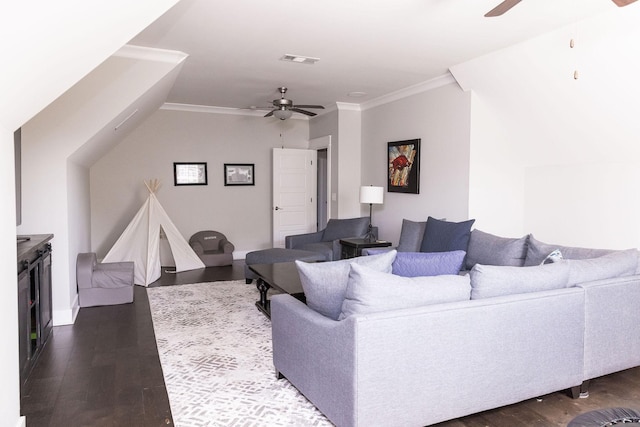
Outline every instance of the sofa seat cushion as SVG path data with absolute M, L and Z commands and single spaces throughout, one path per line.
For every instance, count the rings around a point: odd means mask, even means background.
M 432 217 L 428 217 L 425 228 L 424 235 L 421 246 L 421 252 L 443 252 L 459 250 L 467 251 L 471 228 L 475 220 L 473 219 L 457 223 L 453 222 L 436 219 Z
M 448 252 L 436 252 L 432 253 L 418 252 L 398 252 L 392 266 L 392 273 L 399 276 L 408 277 L 448 275 L 454 275 L 459 273 L 462 267 L 465 256 L 465 251 L 450 251 Z
M 337 320 L 341 312 L 348 282 L 351 263 L 368 266 L 378 271 L 391 273 L 391 267 L 397 252 L 393 250 L 382 254 L 360 257 L 349 259 L 319 263 L 307 263 L 299 261 L 295 262 L 297 267 L 307 304 L 311 308 L 321 314 L 332 319 Z
M 91 284 L 92 288 L 112 289 L 127 287 L 132 287 L 133 283 L 134 266 L 134 262 L 116 262 L 112 263 L 100 263 L 95 265 L 91 279 Z
M 530 235 L 528 240 L 527 251 L 524 266 L 533 266 L 538 265 L 544 261 L 547 256 L 555 250 L 560 250 L 564 259 L 586 259 L 595 258 L 618 251 L 614 250 L 604 249 L 596 249 L 565 246 L 545 243 L 535 239 L 533 235 Z
M 569 286 L 573 286 L 579 284 L 592 281 L 619 277 L 628 276 L 635 274 L 638 262 L 638 254 L 636 249 L 629 249 L 604 255 L 596 258 L 567 260 L 559 261 L 569 264 Z
M 466 264 L 466 269 L 471 270 L 476 263 L 485 265 L 508 266 L 515 266 L 520 267 L 524 265 L 525 260 L 527 253 L 527 247 L 528 235 L 518 238 L 507 238 L 498 236 L 475 229 L 471 232 L 467 251 Z
M 494 297 L 513 294 L 534 292 L 564 288 L 568 286 L 569 280 L 569 264 L 562 262 L 528 267 L 492 266 L 477 264 L 470 270 L 471 286 L 471 299 L 477 299 Z
M 362 265 L 352 264 L 350 270 L 348 283 L 339 319 L 342 320 L 349 316 L 363 314 L 442 303 L 468 300 L 470 296 L 470 281 L 468 276 L 450 275 L 423 277 L 403 277 L 393 274 L 383 273 Z
M 301 245 L 296 249 L 313 252 L 323 255 L 325 260 L 333 260 L 333 242 L 318 242 L 316 243 L 309 243 Z

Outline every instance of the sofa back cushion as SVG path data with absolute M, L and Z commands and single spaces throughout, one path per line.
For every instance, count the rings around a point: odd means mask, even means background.
M 433 304 L 468 300 L 470 295 L 469 276 L 447 275 L 424 277 L 403 277 L 392 274 L 382 273 L 365 266 L 352 264 L 350 271 L 345 297 L 339 319 L 342 320 L 351 315 L 372 313 L 398 309 L 416 307 Z
M 527 253 L 524 266 L 532 266 L 541 264 L 554 250 L 560 250 L 564 259 L 584 259 L 595 258 L 617 251 L 606 249 L 596 249 L 576 247 L 564 246 L 553 244 L 548 244 L 540 241 L 534 238 L 533 235 L 529 235 L 527 247 Z
M 426 225 L 426 221 L 419 222 L 403 219 L 399 241 L 397 248 L 397 252 L 419 252 L 421 247 Z
M 569 286 L 573 286 L 582 283 L 592 281 L 633 275 L 636 271 L 638 262 L 638 252 L 635 248 L 611 253 L 596 258 L 584 259 L 572 259 L 560 261 L 569 264 Z
M 567 287 L 569 282 L 569 264 L 562 262 L 528 267 L 492 266 L 477 264 L 470 270 L 471 285 L 471 299 L 479 299 L 521 293 L 535 292 L 563 288 Z
M 325 228 L 323 234 L 322 241 L 331 241 L 343 238 L 358 237 L 366 235 L 368 229 L 369 219 L 368 217 L 358 217 L 360 218 L 338 219 L 330 219 Z
M 497 236 L 475 229 L 471 233 L 468 246 L 466 260 L 466 269 L 471 270 L 475 264 L 502 266 L 513 266 L 520 267 L 524 265 L 525 260 L 527 253 L 527 247 L 528 235 L 520 238 L 507 238 Z
M 301 261 L 295 261 L 308 306 L 321 314 L 337 321 L 341 311 L 349 278 L 350 264 L 353 263 L 368 266 L 377 271 L 390 273 L 397 252 L 393 250 L 377 255 L 366 256 L 336 261 L 316 263 L 308 263 Z
M 453 222 L 436 219 L 432 217 L 428 217 L 425 228 L 424 236 L 421 245 L 421 252 L 444 252 L 458 250 L 467 251 L 471 228 L 475 220 L 473 219 L 461 222 Z
M 465 251 L 452 251 L 448 252 L 425 253 L 421 252 L 398 252 L 392 266 L 392 273 L 399 276 L 408 277 L 448 275 L 454 275 L 459 273 L 462 267 L 465 256 Z

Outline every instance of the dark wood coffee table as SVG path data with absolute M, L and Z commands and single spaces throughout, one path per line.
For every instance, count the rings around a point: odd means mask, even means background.
M 272 288 L 291 295 L 303 302 L 306 302 L 299 276 L 298 271 L 294 262 L 281 262 L 283 263 L 261 264 L 254 264 L 249 266 L 249 269 L 253 271 L 258 277 L 256 285 L 260 293 L 260 300 L 255 303 L 257 308 L 270 319 L 270 302 L 267 297 L 268 290 Z

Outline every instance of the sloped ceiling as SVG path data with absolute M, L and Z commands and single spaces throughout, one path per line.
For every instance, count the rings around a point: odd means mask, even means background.
M 484 14 L 498 4 L 501 0 L 323 0 L 280 0 L 271 2 L 243 0 L 182 0 L 179 4 L 135 37 L 131 44 L 184 51 L 190 56 L 169 95 L 167 102 L 233 108 L 268 105 L 278 96 L 277 86 L 289 87 L 288 97 L 296 103 L 331 106 L 338 102 L 361 104 L 446 74 L 450 67 L 597 14 L 640 8 L 640 2 L 619 9 L 611 0 L 525 0 L 501 17 L 485 18 Z M 286 53 L 320 58 L 315 66 L 279 61 Z

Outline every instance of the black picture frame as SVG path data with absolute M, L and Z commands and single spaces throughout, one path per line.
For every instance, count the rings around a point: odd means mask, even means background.
M 244 163 L 224 163 L 224 186 L 255 186 L 255 170 L 254 164 Z
M 388 142 L 387 153 L 388 186 L 387 191 L 390 192 L 415 194 L 419 194 L 420 172 L 420 147 L 421 139 L 412 139 L 410 140 Z
M 174 186 L 197 185 L 208 185 L 207 170 L 207 162 L 174 162 Z

